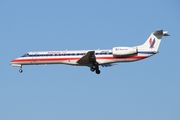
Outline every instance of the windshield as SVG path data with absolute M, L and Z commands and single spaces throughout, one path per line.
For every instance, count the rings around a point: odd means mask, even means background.
M 23 57 L 28 57 L 30 55 L 27 53 L 22 56 Z

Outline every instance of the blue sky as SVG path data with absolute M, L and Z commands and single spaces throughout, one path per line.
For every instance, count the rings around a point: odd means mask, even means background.
M 48 1 L 44 0 L 38 0 L 34 1 L 30 0 L 19 0 L 15 1 L 11 0 L 2 0 L 0 6 L 0 43 L 1 62 L 0 97 L 0 120 L 7 120 L 64 120 L 117 120 L 121 119 L 126 120 L 160 120 L 180 120 L 180 78 L 179 73 L 180 69 L 179 56 L 179 47 L 180 43 L 179 30 L 180 25 L 179 0 L 168 1 L 160 0 L 152 0 L 148 1 L 140 0 L 136 1 L 104 0 L 93 0 L 89 1 L 85 0 L 68 1 L 62 0 L 61 1 L 55 0 Z M 62 65 L 32 66 L 23 66 L 24 73 L 18 73 L 19 68 L 10 66 L 9 62 L 13 59 L 22 55 L 29 51 L 65 50 L 66 49 L 72 50 L 85 49 L 110 49 L 115 46 L 133 46 L 141 44 L 149 37 L 150 33 L 158 29 L 169 30 L 170 37 L 164 37 L 160 46 L 159 54 L 141 61 L 130 63 L 122 63 L 112 67 L 106 68 L 101 68 L 101 74 L 97 75 L 93 73 L 87 67 L 77 67 Z

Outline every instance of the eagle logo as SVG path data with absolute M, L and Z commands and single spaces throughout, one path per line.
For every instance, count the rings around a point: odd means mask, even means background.
M 154 48 L 155 41 L 155 37 L 152 41 L 152 39 L 151 37 L 149 41 L 150 47 L 148 48 Z

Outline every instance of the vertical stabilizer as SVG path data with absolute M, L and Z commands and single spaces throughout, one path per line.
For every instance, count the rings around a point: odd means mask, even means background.
M 168 36 L 170 35 L 166 32 L 168 31 L 158 30 L 152 33 L 151 34 L 150 36 L 143 45 L 137 46 L 141 49 L 152 50 L 157 52 L 162 38 L 162 36 Z

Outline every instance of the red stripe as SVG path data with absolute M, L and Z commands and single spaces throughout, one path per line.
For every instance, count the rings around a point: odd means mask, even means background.
M 46 62 L 44 61 L 48 62 L 51 61 L 55 61 L 70 60 L 78 60 L 81 58 L 42 58 L 38 59 L 15 59 L 11 61 L 13 63 L 14 62 L 18 63 L 17 62 L 21 63 L 22 62 L 28 62 L 26 63 L 31 62 Z M 106 60 L 111 60 L 126 59 L 143 59 L 147 57 L 143 56 L 127 56 L 121 57 L 123 56 L 119 57 L 115 57 L 111 56 L 113 57 L 96 57 L 97 60 L 108 59 Z

